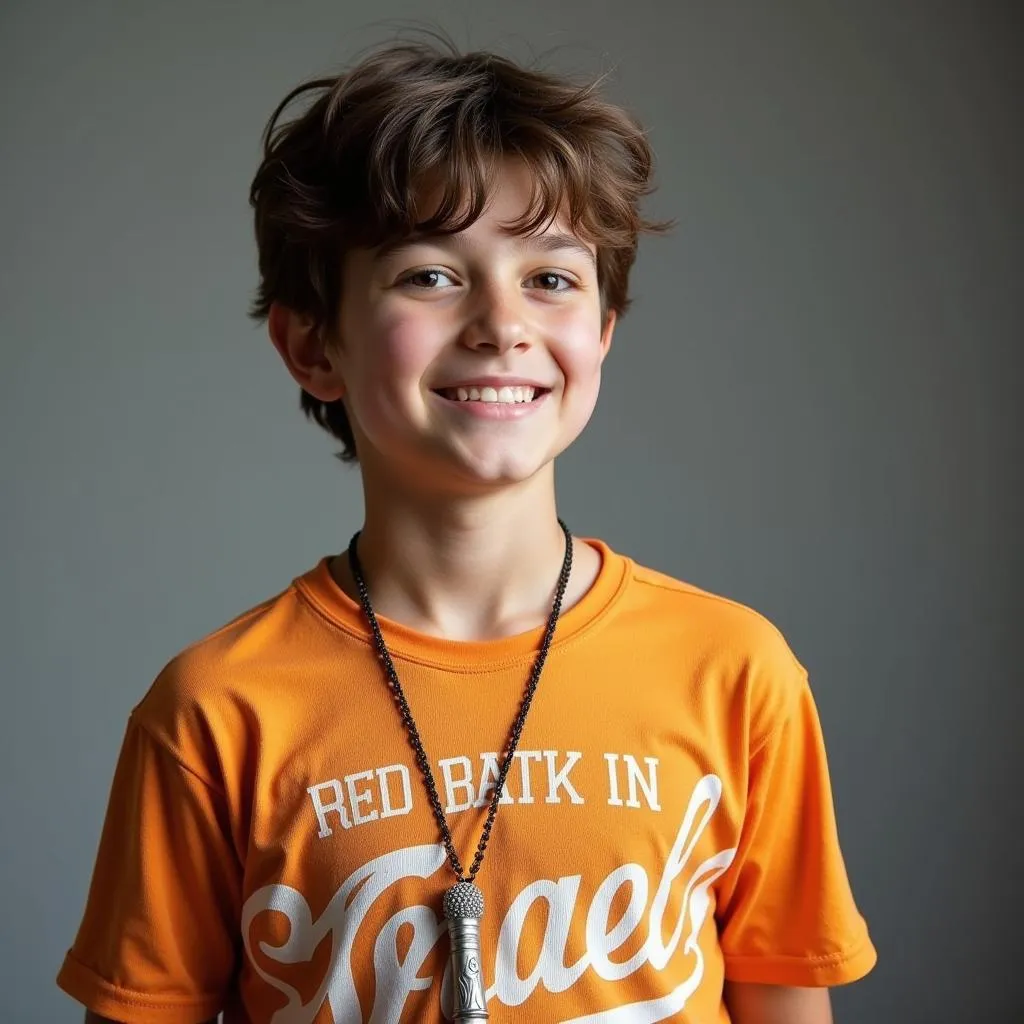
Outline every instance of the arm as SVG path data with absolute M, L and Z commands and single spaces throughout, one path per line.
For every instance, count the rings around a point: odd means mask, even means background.
M 746 983 L 727 982 L 725 988 L 725 1001 L 733 1024 L 833 1024 L 828 988 L 808 988 Z
M 188 769 L 133 716 L 129 721 L 113 783 L 85 912 L 72 950 L 68 952 L 57 979 L 58 985 L 83 1007 L 77 1020 L 93 1024 L 172 1018 L 186 1024 L 215 1024 L 236 967 L 235 937 L 239 937 L 241 865 L 234 851 L 224 798 Z
M 85 1024 L 116 1024 L 118 1023 L 107 1018 L 101 1017 L 95 1014 L 90 1011 L 86 1011 L 85 1020 Z M 202 1023 L 205 1024 L 217 1024 L 217 1018 L 215 1018 Z

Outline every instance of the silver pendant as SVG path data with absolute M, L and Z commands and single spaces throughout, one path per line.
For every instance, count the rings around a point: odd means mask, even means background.
M 480 943 L 480 923 L 484 910 L 483 892 L 472 882 L 460 881 L 444 894 L 444 912 L 447 919 L 450 939 L 450 962 L 454 996 L 453 1021 L 487 1020 Z

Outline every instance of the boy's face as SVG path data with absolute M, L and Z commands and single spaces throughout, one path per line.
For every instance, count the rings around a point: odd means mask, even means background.
M 460 235 L 410 240 L 393 249 L 351 252 L 344 267 L 338 344 L 331 358 L 343 383 L 345 401 L 364 471 L 441 491 L 477 492 L 527 480 L 546 468 L 579 435 L 591 415 L 598 396 L 601 366 L 610 344 L 615 316 L 602 323 L 594 247 L 575 238 L 559 220 L 530 238 L 511 234 L 505 226 L 523 214 L 531 198 L 531 182 L 524 166 L 511 163 L 502 172 L 485 213 Z

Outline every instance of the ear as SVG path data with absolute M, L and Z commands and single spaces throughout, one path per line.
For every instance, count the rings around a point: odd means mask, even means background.
M 273 303 L 268 316 L 268 333 L 273 344 L 291 375 L 302 388 L 323 402 L 330 402 L 341 398 L 345 391 L 344 383 L 335 353 L 327 345 L 322 328 L 309 315 L 300 313 L 278 303 Z
M 600 344 L 602 363 L 607 356 L 611 346 L 613 335 L 617 320 L 617 313 L 613 310 L 609 310 L 606 316 L 604 325 L 602 330 Z

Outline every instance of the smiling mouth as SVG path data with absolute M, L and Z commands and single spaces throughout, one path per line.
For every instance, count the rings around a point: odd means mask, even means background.
M 507 405 L 520 405 L 529 404 L 537 401 L 549 393 L 550 389 L 530 386 L 476 387 L 469 386 L 437 389 L 435 393 L 450 401 L 462 403 L 473 403 Z

